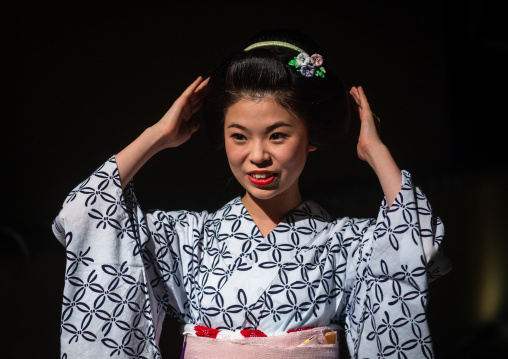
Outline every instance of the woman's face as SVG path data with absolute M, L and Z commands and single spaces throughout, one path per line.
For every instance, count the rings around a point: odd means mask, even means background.
M 270 98 L 259 100 L 242 99 L 228 108 L 225 117 L 225 148 L 230 166 L 235 177 L 251 196 L 261 199 L 274 199 L 288 195 L 299 194 L 298 179 L 304 167 L 308 152 L 317 149 L 308 144 L 307 130 L 302 120 L 292 115 L 283 107 Z

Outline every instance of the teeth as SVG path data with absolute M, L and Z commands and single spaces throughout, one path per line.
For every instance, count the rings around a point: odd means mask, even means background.
M 270 177 L 273 175 L 270 173 L 255 173 L 251 174 L 252 177 L 256 179 L 265 179 Z

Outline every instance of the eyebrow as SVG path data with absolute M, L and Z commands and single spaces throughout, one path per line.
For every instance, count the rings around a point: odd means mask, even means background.
M 267 133 L 272 131 L 279 127 L 291 127 L 293 126 L 285 122 L 277 122 L 267 127 L 266 130 Z M 247 128 L 239 124 L 236 124 L 234 123 L 230 125 L 226 128 L 237 128 L 247 132 L 250 132 Z

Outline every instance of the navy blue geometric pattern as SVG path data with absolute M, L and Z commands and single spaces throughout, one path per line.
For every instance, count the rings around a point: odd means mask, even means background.
M 54 234 L 66 246 L 67 260 L 61 322 L 61 351 L 66 358 L 104 357 L 139 358 L 160 358 L 158 343 L 165 314 L 187 323 L 228 330 L 257 329 L 269 334 L 300 328 L 339 324 L 345 329 L 349 349 L 353 358 L 434 358 L 425 312 L 428 298 L 428 283 L 449 271 L 449 265 L 440 248 L 444 230 L 440 219 L 432 215 L 432 210 L 424 194 L 412 184 L 410 175 L 404 170 L 402 189 L 389 209 L 384 199 L 376 219 L 331 218 L 320 206 L 311 201 L 305 201 L 287 215 L 287 217 L 264 239 L 238 196 L 214 213 L 181 211 L 147 213 L 142 211 L 135 197 L 132 180 L 122 192 L 115 160 L 113 156 L 70 193 L 53 225 Z

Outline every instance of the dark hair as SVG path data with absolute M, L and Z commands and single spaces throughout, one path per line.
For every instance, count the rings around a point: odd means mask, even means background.
M 240 51 L 234 53 L 225 60 L 211 76 L 206 91 L 203 107 L 204 121 L 211 140 L 220 148 L 224 143 L 224 118 L 227 109 L 242 98 L 257 100 L 270 97 L 304 122 L 307 128 L 310 144 L 319 148 L 339 142 L 349 126 L 350 116 L 348 93 L 329 65 L 328 60 L 323 50 L 309 37 L 293 30 L 271 30 L 258 34 L 248 41 Z M 305 77 L 293 67 L 288 64 L 291 59 L 298 55 L 297 51 L 281 47 L 262 47 L 243 52 L 247 46 L 262 41 L 283 41 L 298 47 L 310 55 L 317 53 L 323 56 L 323 66 L 326 70 L 325 77 Z

